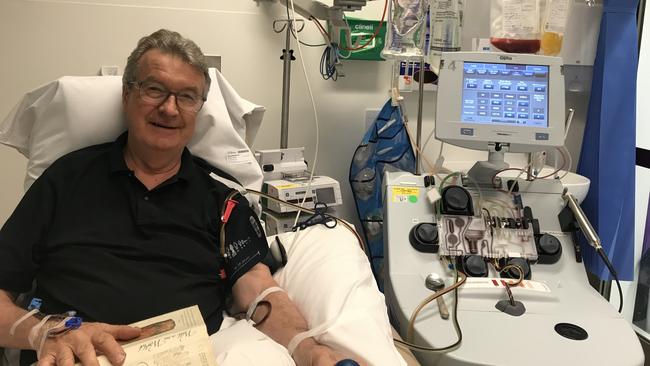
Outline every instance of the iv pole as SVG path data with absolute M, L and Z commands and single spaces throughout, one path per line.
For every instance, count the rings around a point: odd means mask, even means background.
M 419 176 L 422 172 L 421 161 L 422 160 L 421 153 L 423 153 L 420 149 L 421 143 L 421 139 L 423 111 L 424 84 L 424 79 L 425 71 L 424 73 L 425 64 L 424 57 L 420 58 L 419 79 L 418 83 L 419 85 L 418 92 L 419 90 L 418 111 L 417 116 L 416 139 L 416 149 L 415 153 L 416 161 L 416 169 L 415 174 Z
M 275 20 L 273 23 L 274 32 L 279 33 L 285 30 L 286 36 L 285 46 L 281 58 L 283 61 L 283 75 L 282 98 L 280 149 L 286 149 L 288 146 L 289 108 L 290 94 L 291 62 L 295 60 L 291 46 L 291 34 L 294 29 L 293 19 L 289 19 L 285 20 Z M 304 20 L 296 20 L 296 22 L 301 24 L 300 28 L 295 30 L 297 32 L 301 32 L 304 27 Z M 285 23 L 282 27 L 278 28 L 278 23 Z

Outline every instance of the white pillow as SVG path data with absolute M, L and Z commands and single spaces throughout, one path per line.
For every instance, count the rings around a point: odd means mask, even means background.
M 218 366 L 256 366 L 260 365 L 269 366 L 296 366 L 292 358 L 284 347 L 274 341 L 263 333 L 256 329 L 245 320 L 236 321 L 235 318 L 225 317 L 220 331 L 211 335 L 210 339 Z
M 367 257 L 360 247 L 355 236 L 340 223 L 335 228 L 330 229 L 318 224 L 296 234 L 292 232 L 279 235 L 280 241 L 284 244 L 289 258 L 286 266 L 275 274 L 275 279 L 287 292 L 306 318 L 310 329 L 325 327 L 325 332 L 315 338 L 319 341 L 345 353 L 358 356 L 366 360 L 371 365 L 397 366 L 406 364 L 394 345 L 384 295 L 379 291 L 371 270 Z
M 29 159 L 25 184 L 26 190 L 52 162 L 69 152 L 92 145 L 115 140 L 127 127 L 122 110 L 121 95 L 122 87 L 120 76 L 87 77 L 76 77 L 66 76 L 27 93 L 0 125 L 0 143 L 13 147 Z M 259 190 L 263 179 L 262 172 L 246 142 L 252 143 L 263 117 L 264 109 L 241 98 L 215 68 L 209 70 L 212 82 L 207 101 L 198 116 L 195 135 L 188 145 L 191 152 L 238 179 L 246 187 Z
M 295 241 L 296 234 L 292 232 L 278 235 L 287 250 L 288 264 L 273 276 L 286 291 L 306 319 L 310 329 L 323 326 L 325 332 L 315 337 L 318 341 L 349 355 L 361 357 L 371 365 L 380 366 L 398 366 L 407 364 L 394 346 L 383 293 L 378 290 L 366 256 L 360 248 L 354 235 L 339 223 L 333 230 L 320 225 L 299 232 Z M 241 332 L 245 325 L 226 319 L 220 331 L 211 336 L 217 359 L 224 360 L 229 358 L 243 363 L 232 363 L 232 365 L 261 365 L 271 358 L 286 359 L 286 350 L 282 349 L 269 355 L 272 340 L 261 338 L 255 329 L 249 330 L 248 337 L 240 337 L 248 346 L 227 341 Z M 232 331 L 228 326 L 236 326 L 238 331 Z

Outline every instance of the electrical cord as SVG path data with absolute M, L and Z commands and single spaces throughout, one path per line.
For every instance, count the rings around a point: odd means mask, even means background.
M 310 192 L 314 174 L 318 162 L 319 144 L 319 126 L 317 110 L 309 78 L 307 74 L 301 47 L 298 41 L 297 47 L 299 52 L 303 73 L 311 102 L 315 121 L 315 137 L 316 135 L 315 152 L 312 166 L 309 177 L 309 182 L 306 188 L 305 192 Z M 291 12 L 292 24 L 295 24 L 295 8 L 293 0 L 289 0 L 291 5 Z M 303 208 L 308 194 L 305 194 L 300 204 Z M 300 212 L 299 210 L 294 221 L 294 226 L 298 223 Z M 299 42 L 299 37 L 296 32 L 295 37 Z M 298 236 L 296 235 L 294 239 L 294 244 Z
M 567 160 L 564 155 L 562 150 L 559 146 L 555 148 L 562 153 L 563 159 L 563 163 L 559 169 L 557 169 L 551 173 L 540 177 L 541 176 L 537 176 L 532 180 L 541 179 L 545 179 L 556 176 L 556 175 L 560 170 L 564 170 L 565 168 L 568 172 L 568 168 L 570 168 L 571 167 L 567 167 Z
M 434 175 L 438 177 L 440 172 L 450 172 L 448 169 L 440 167 L 440 170 L 436 164 L 431 163 L 431 161 L 427 159 L 424 153 L 424 148 L 421 148 L 415 143 L 409 130 L 409 123 L 405 115 L 403 113 L 404 117 L 404 123 L 407 134 L 411 147 L 417 152 L 419 156 L 429 168 L 428 174 Z M 440 152 L 438 159 L 439 160 L 441 155 L 443 146 L 444 146 L 444 141 L 441 145 Z
M 516 213 L 516 208 L 508 202 L 498 198 L 485 198 L 481 201 L 485 202 L 490 203 L 490 202 L 496 205 L 500 208 L 503 209 L 502 214 L 505 213 L 510 212 L 510 217 L 515 218 L 519 217 Z M 501 216 L 507 216 L 507 214 L 505 214 Z
M 435 133 L 435 129 L 434 127 L 427 137 L 423 145 L 422 146 L 422 150 L 425 150 Z M 441 140 L 441 144 L 444 144 L 443 140 L 442 142 Z M 441 149 L 442 151 L 442 148 Z
M 434 175 L 440 179 L 439 174 L 440 171 L 446 171 L 450 173 L 447 176 L 441 180 L 441 184 L 439 186 L 439 193 L 442 193 L 442 189 L 446 180 L 455 175 L 462 176 L 462 173 L 458 171 L 454 172 L 451 172 L 447 169 L 437 165 L 441 158 L 444 145 L 443 141 L 441 144 L 436 164 L 432 164 L 426 157 L 424 154 L 424 148 L 421 148 L 415 143 L 409 130 L 409 124 L 405 117 L 404 123 L 408 138 L 412 148 L 418 152 L 418 154 L 428 166 L 430 170 L 428 173 Z M 476 190 L 478 197 L 479 210 L 480 210 L 483 197 L 482 191 L 477 182 L 467 175 L 468 179 Z
M 297 40 L 301 45 L 309 47 L 315 47 L 313 48 L 320 47 L 324 47 L 328 45 L 324 43 L 318 44 L 310 44 L 303 41 Z M 294 38 L 295 40 L 295 37 Z
M 504 266 L 503 268 L 499 268 L 498 263 L 495 263 L 495 268 L 499 271 L 497 272 L 502 273 L 510 269 L 515 269 L 519 274 L 518 278 L 515 282 L 511 283 L 504 281 L 507 286 L 511 287 L 515 287 L 519 285 L 524 279 L 524 272 L 522 268 L 520 266 L 516 265 L 512 265 L 512 264 Z
M 343 55 L 340 48 L 337 49 L 337 54 L 339 58 L 345 59 L 349 59 L 351 56 L 353 52 L 352 50 L 346 50 L 348 51 L 347 55 Z M 347 26 L 349 30 L 351 29 L 347 18 L 345 15 L 345 13 L 343 13 L 343 15 L 344 21 Z M 351 35 L 350 37 L 350 42 L 351 40 Z
M 320 21 L 311 15 L 310 15 L 309 19 L 316 25 L 320 32 L 323 36 L 327 44 L 331 44 L 332 43 L 330 34 L 329 33 L 324 27 Z
M 336 66 L 339 62 L 339 57 L 338 46 L 334 43 L 332 43 L 326 47 L 321 57 L 320 66 L 320 74 L 325 81 L 330 79 L 334 81 L 338 80 L 338 74 Z
M 559 177 L 560 180 L 564 178 L 569 173 L 571 168 L 572 168 L 573 161 L 572 156 L 569 150 L 564 146 L 562 146 L 559 150 L 562 154 L 562 152 L 566 153 L 566 157 L 563 153 L 563 158 L 569 157 L 568 158 L 568 163 L 566 167 L 565 171 L 562 176 Z
M 433 136 L 433 130 L 423 145 L 423 147 L 420 147 L 415 143 L 409 130 L 409 123 L 404 113 L 404 123 L 411 147 L 419 154 L 418 156 L 422 159 L 429 169 L 427 173 L 435 176 L 440 180 L 445 179 L 440 177 L 440 173 L 446 173 L 448 174 L 453 173 L 449 169 L 442 167 L 441 158 L 443 162 L 444 160 L 442 154 L 445 143 L 441 141 L 441 143 L 436 163 L 431 163 L 431 161 L 425 156 L 424 151 L 430 137 Z M 475 181 L 470 180 L 477 190 L 479 197 L 482 197 L 482 192 L 478 185 Z
M 479 211 L 482 209 L 483 196 L 482 191 L 480 187 L 476 181 L 470 176 L 466 174 L 466 177 L 470 183 L 476 190 L 478 197 L 477 203 Z M 461 183 L 462 181 L 462 173 L 461 175 Z
M 454 266 L 455 272 L 455 283 L 452 285 L 440 291 L 437 291 L 423 300 L 413 312 L 409 321 L 407 336 L 408 341 L 393 339 L 396 344 L 413 350 L 427 352 L 448 352 L 458 347 L 462 342 L 462 332 L 458 320 L 458 288 L 465 283 L 467 276 L 461 272 Z M 448 346 L 440 348 L 435 348 L 419 345 L 412 343 L 414 328 L 414 323 L 420 311 L 428 304 L 434 300 L 450 291 L 454 291 L 454 304 L 452 320 L 457 336 L 457 341 Z
M 287 17 L 287 20 L 290 21 L 288 25 L 293 38 L 301 44 L 305 46 L 312 47 L 318 47 L 327 46 L 327 43 L 321 44 L 310 44 L 300 40 L 296 37 L 296 33 L 293 26 L 293 21 L 295 21 L 295 17 L 292 19 L 289 12 L 289 7 L 285 5 Z M 325 39 L 329 42 L 329 36 L 327 32 L 323 33 L 322 29 L 317 22 L 317 27 Z M 315 21 L 315 18 L 310 15 L 309 20 Z
M 452 172 L 444 177 L 440 182 L 438 186 L 438 192 L 441 196 L 442 195 L 442 191 L 446 182 L 451 178 L 456 176 L 460 176 L 461 172 Z M 436 217 L 439 218 L 442 213 L 442 200 L 436 200 L 435 205 Z
M 531 165 L 531 163 L 528 163 L 525 167 L 521 169 L 519 173 L 514 179 L 515 181 L 521 177 L 521 175 L 522 175 L 527 172 L 527 170 Z M 511 196 L 515 187 L 515 184 L 512 184 L 510 188 L 508 189 L 507 193 Z
M 522 173 L 520 175 L 527 172 L 526 170 L 530 163 L 523 168 L 508 168 L 502 169 L 498 171 L 493 175 L 492 180 L 493 187 L 508 193 L 512 192 L 509 190 L 505 190 L 499 188 L 501 187 L 497 184 L 496 180 L 501 173 L 508 171 L 518 171 Z M 535 176 L 529 181 L 533 181 L 539 179 L 546 179 L 550 177 L 555 176 L 559 171 L 564 170 L 567 162 L 565 158 L 562 165 L 562 166 L 551 173 L 543 176 Z M 561 152 L 564 157 L 562 150 L 560 148 L 556 148 Z
M 246 189 L 247 193 L 251 193 L 256 195 L 279 203 L 285 205 L 292 207 L 298 210 L 298 216 L 301 212 L 305 212 L 311 214 L 316 214 L 316 211 L 303 207 L 299 205 L 282 200 L 278 198 L 262 192 L 256 190 L 250 189 Z M 366 247 L 364 242 L 359 233 L 348 222 L 337 217 L 332 215 L 328 215 L 331 217 L 347 229 L 354 234 L 362 250 L 367 253 Z
M 488 209 L 483 207 L 482 210 L 483 211 L 485 211 L 487 215 L 487 217 L 490 223 L 491 221 L 492 223 L 492 216 L 489 210 Z
M 439 193 L 442 193 L 442 191 L 446 182 L 451 178 L 455 176 L 460 176 L 461 174 L 461 172 L 456 171 L 458 172 L 453 172 L 444 177 L 442 181 L 440 183 L 438 189 L 439 189 Z
M 623 295 L 621 286 L 618 278 L 617 273 L 612 264 L 608 258 L 602 247 L 595 249 L 605 264 L 615 281 L 618 289 L 620 302 L 618 312 L 622 314 L 623 304 Z

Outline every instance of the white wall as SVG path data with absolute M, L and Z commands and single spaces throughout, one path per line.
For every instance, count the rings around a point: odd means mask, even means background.
M 25 92 L 63 75 L 95 75 L 102 65 L 119 65 L 122 72 L 126 57 L 140 37 L 162 27 L 173 29 L 195 40 L 207 54 L 222 55 L 222 71 L 242 96 L 267 107 L 267 113 L 254 148 L 279 148 L 282 63 L 279 58 L 284 45 L 284 36 L 272 32 L 272 20 L 281 17 L 284 8 L 277 4 L 262 2 L 258 5 L 252 0 L 226 1 L 149 1 L 145 0 L 131 1 L 47 1 L 3 0 L 0 4 L 0 39 L 3 49 L 0 65 L 0 118 L 4 117 Z M 323 81 L 317 71 L 322 49 L 303 49 L 307 70 L 316 98 L 321 130 L 321 155 L 318 171 L 339 179 L 344 189 L 344 200 L 351 203 L 352 199 L 347 182 L 347 172 L 351 156 L 364 131 L 364 109 L 378 107 L 385 101 L 389 87 L 387 63 L 351 62 L 346 67 L 349 77 L 336 83 Z M 313 161 L 314 147 L 314 121 L 300 62 L 293 62 L 289 142 L 291 146 L 306 146 L 307 160 Z M 0 223 L 4 222 L 17 203 L 22 192 L 25 159 L 12 150 L 3 146 L 0 150 L 0 185 Z M 320 42 L 319 35 L 312 24 L 308 24 L 301 36 L 311 42 Z M 363 11 L 370 17 L 380 17 L 380 4 L 372 4 Z M 343 215 L 354 216 L 353 206 L 349 206 Z
M 163 27 L 175 30 L 196 41 L 205 53 L 222 56 L 222 72 L 243 97 L 267 107 L 266 116 L 254 146 L 258 149 L 279 147 L 282 73 L 281 51 L 284 47 L 284 36 L 273 32 L 272 21 L 283 16 L 284 8 L 277 3 L 249 0 L 74 0 L 0 0 L 0 43 L 3 51 L 0 61 L 0 118 L 4 117 L 24 93 L 63 75 L 96 75 L 101 65 L 119 65 L 121 73 L 127 56 L 141 36 Z M 349 61 L 345 63 L 346 76 L 337 82 L 323 81 L 318 73 L 321 49 L 303 49 L 307 71 L 316 99 L 321 131 L 320 154 L 317 173 L 329 175 L 341 182 L 345 206 L 337 211 L 344 217 L 353 219 L 356 215 L 347 177 L 351 157 L 365 131 L 364 114 L 366 108 L 380 108 L 388 98 L 390 63 L 384 62 Z M 306 159 L 311 162 L 314 154 L 314 121 L 300 62 L 293 62 L 292 77 L 289 146 L 306 146 Z M 9 148 L 0 145 L 0 224 L 4 223 L 21 196 L 25 159 Z M 476 25 L 485 21 L 486 0 L 470 0 L 466 19 L 474 26 L 467 29 L 480 33 L 489 28 Z M 444 152 L 449 160 L 481 160 L 485 154 L 450 147 Z M 424 110 L 424 137 L 433 129 L 433 93 L 428 93 Z M 384 1 L 373 1 L 356 16 L 379 20 Z M 411 129 L 415 128 L 417 95 L 407 95 L 407 111 L 412 122 Z M 308 42 L 320 42 L 320 35 L 309 22 L 301 34 Z M 440 144 L 433 140 L 424 153 L 435 158 Z M 569 144 L 570 149 L 577 153 L 582 134 L 579 128 L 577 135 Z M 576 103 L 579 110 L 586 111 L 586 96 L 581 96 Z M 585 122 L 573 121 L 576 127 Z

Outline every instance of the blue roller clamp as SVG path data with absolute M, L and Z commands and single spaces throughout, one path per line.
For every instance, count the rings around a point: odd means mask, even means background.
M 77 329 L 81 326 L 82 322 L 82 319 L 79 317 L 73 317 L 68 320 L 67 320 L 65 324 L 65 328 L 73 330 L 73 329 Z

